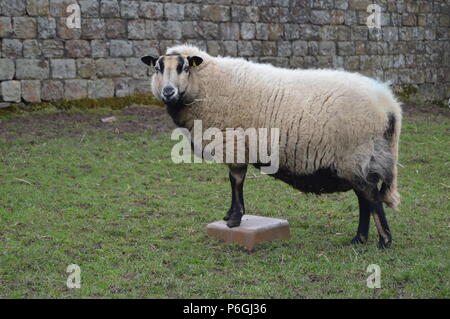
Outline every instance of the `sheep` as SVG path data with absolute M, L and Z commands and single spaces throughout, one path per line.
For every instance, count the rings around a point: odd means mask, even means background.
M 300 191 L 319 194 L 353 190 L 358 198 L 359 208 L 359 223 L 357 231 L 351 242 L 355 244 L 365 243 L 368 239 L 370 218 L 372 214 L 379 236 L 378 247 L 383 248 L 391 246 L 392 238 L 383 207 L 383 203 L 396 210 L 401 200 L 397 189 L 397 158 L 402 116 L 401 106 L 387 85 L 357 73 L 326 69 L 311 70 L 278 68 L 268 64 L 260 64 L 237 58 L 212 56 L 194 46 L 178 45 L 167 49 L 166 54 L 160 57 L 144 56 L 141 61 L 156 69 L 151 81 L 152 93 L 165 104 L 169 113 L 176 125 L 192 130 L 194 120 L 202 120 L 203 128 L 214 127 L 224 131 L 228 128 L 280 128 L 279 170 L 272 176 L 289 184 Z M 243 189 L 248 163 L 228 163 L 232 195 L 232 204 L 224 219 L 229 227 L 238 227 L 245 212 Z M 255 163 L 254 167 L 261 167 L 262 163 Z

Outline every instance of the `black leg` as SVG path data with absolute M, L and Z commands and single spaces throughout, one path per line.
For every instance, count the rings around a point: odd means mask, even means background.
M 355 192 L 358 198 L 359 208 L 359 223 L 356 235 L 352 240 L 352 244 L 359 244 L 366 243 L 368 238 L 369 230 L 370 219 L 371 209 L 370 202 L 363 196 L 357 192 Z
M 229 166 L 229 175 L 231 186 L 232 196 L 232 200 L 231 207 L 227 214 L 224 218 L 227 222 L 227 227 L 234 227 L 239 226 L 243 215 L 245 214 L 245 210 L 243 192 L 243 187 L 246 174 L 247 170 L 247 165 L 243 165 L 241 166 Z
M 392 241 L 392 238 L 385 214 L 382 202 L 378 201 L 375 205 L 374 203 L 374 208 L 371 213 L 374 219 L 374 220 L 379 236 L 378 248 L 387 248 L 391 245 Z

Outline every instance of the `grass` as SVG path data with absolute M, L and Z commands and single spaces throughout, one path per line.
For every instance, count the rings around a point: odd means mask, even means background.
M 150 127 L 136 130 L 121 127 L 122 123 L 136 123 L 147 119 L 139 115 L 117 110 L 98 109 L 82 111 L 89 118 L 82 120 L 76 118 L 76 111 L 69 111 L 67 117 L 59 122 L 47 120 L 52 114 L 0 117 L 0 298 L 87 298 L 346 298 L 449 298 L 449 187 L 449 117 L 433 115 L 417 115 L 406 117 L 402 136 L 399 173 L 402 204 L 399 212 L 386 211 L 394 237 L 392 248 L 385 250 L 376 249 L 377 235 L 372 221 L 369 244 L 358 246 L 349 245 L 357 227 L 358 211 L 356 198 L 351 192 L 323 196 L 305 195 L 251 168 L 245 187 L 247 213 L 289 219 L 293 238 L 289 240 L 260 244 L 252 254 L 237 245 L 220 242 L 206 235 L 205 224 L 223 217 L 230 203 L 229 183 L 225 166 L 210 164 L 173 164 L 170 158 L 170 151 L 175 142 L 170 140 L 170 133 Z M 66 268 L 70 263 L 81 266 L 81 289 L 66 288 Z M 370 263 L 381 266 L 381 289 L 370 289 L 366 287 L 367 267 Z M 95 124 L 101 116 L 115 115 L 119 120 L 111 124 Z

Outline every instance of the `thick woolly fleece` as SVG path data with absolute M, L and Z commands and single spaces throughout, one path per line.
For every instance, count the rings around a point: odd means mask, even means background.
M 187 84 L 186 94 L 193 102 L 183 108 L 178 116 L 183 126 L 191 130 L 194 120 L 199 119 L 203 120 L 203 128 L 215 127 L 224 130 L 228 128 L 280 128 L 280 168 L 296 175 L 310 175 L 321 169 L 331 169 L 336 172 L 337 176 L 355 185 L 375 174 L 385 183 L 381 198 L 388 206 L 396 208 L 400 201 L 397 189 L 397 157 L 402 115 L 400 105 L 387 85 L 357 73 L 333 70 L 294 70 L 278 68 L 270 65 L 253 63 L 240 58 L 213 57 L 193 46 L 183 45 L 169 48 L 166 54 L 177 54 L 202 57 L 203 62 L 200 66 L 193 68 Z M 390 118 L 394 120 L 394 127 L 388 139 L 386 133 L 391 123 Z M 155 95 L 160 93 L 156 78 L 152 84 Z

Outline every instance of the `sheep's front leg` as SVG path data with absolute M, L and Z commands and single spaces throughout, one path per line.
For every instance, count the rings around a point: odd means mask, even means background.
M 240 225 L 242 217 L 245 213 L 244 199 L 243 194 L 243 187 L 246 174 L 247 170 L 247 164 L 238 166 L 234 165 L 229 165 L 229 175 L 231 186 L 232 196 L 232 200 L 231 207 L 227 214 L 224 218 L 227 222 L 227 226 L 231 228 L 235 227 Z

